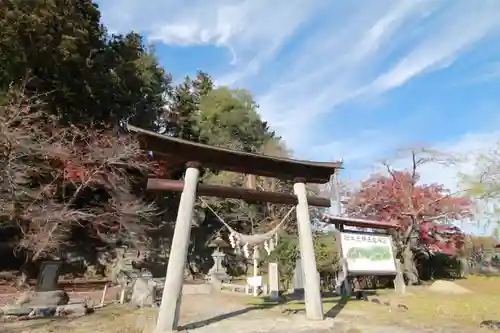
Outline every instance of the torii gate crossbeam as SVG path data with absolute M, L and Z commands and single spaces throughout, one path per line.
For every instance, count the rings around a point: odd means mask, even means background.
M 136 133 L 142 149 L 153 152 L 153 158 L 171 159 L 186 166 L 185 174 L 169 259 L 159 315 L 155 332 L 160 333 L 175 331 L 178 325 L 183 281 L 183 274 L 189 246 L 191 224 L 199 180 L 200 170 L 207 167 L 247 174 L 251 174 L 293 181 L 295 198 L 291 198 L 296 205 L 300 252 L 304 270 L 306 315 L 309 320 L 323 320 L 323 313 L 320 289 L 320 283 L 317 273 L 310 218 L 308 206 L 315 203 L 319 206 L 324 206 L 320 198 L 315 198 L 308 202 L 306 182 L 315 183 L 327 183 L 336 170 L 342 167 L 342 162 L 329 163 L 302 161 L 284 158 L 279 158 L 215 147 L 161 135 L 132 126 L 128 126 L 128 130 Z M 280 197 L 280 193 L 274 193 L 267 201 L 290 204 L 290 195 Z M 256 191 L 241 191 L 237 193 L 242 200 L 255 200 Z M 227 194 L 227 190 L 219 189 Z

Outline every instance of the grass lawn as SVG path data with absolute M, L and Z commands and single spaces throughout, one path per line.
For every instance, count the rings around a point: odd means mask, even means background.
M 359 313 L 364 318 L 363 322 L 375 325 L 389 325 L 420 328 L 451 326 L 469 328 L 473 331 L 477 329 L 482 320 L 500 320 L 500 277 L 470 277 L 463 280 L 453 281 L 457 284 L 470 290 L 472 293 L 462 294 L 451 294 L 439 293 L 431 291 L 428 286 L 410 287 L 406 295 L 396 295 L 390 290 L 379 290 L 377 295 L 369 296 L 370 300 L 377 297 L 382 303 L 389 302 L 391 307 L 374 303 L 355 300 L 348 301 L 343 308 L 339 309 L 339 317 L 344 313 Z M 306 309 L 303 301 L 292 300 L 282 304 L 278 304 L 265 298 L 250 298 L 248 304 L 265 307 L 283 309 Z M 325 297 L 322 302 L 325 313 L 331 310 L 339 301 L 341 297 Z M 408 311 L 402 311 L 396 308 L 399 303 L 408 307 Z
M 428 286 L 410 287 L 406 295 L 395 295 L 392 290 L 379 290 L 377 295 L 369 296 L 370 300 L 377 297 L 382 303 L 389 302 L 391 306 L 355 300 L 350 300 L 343 306 L 339 306 L 340 297 L 323 297 L 323 308 L 325 312 L 354 326 L 341 332 L 356 333 L 364 333 L 381 332 L 381 328 L 388 327 L 387 333 L 400 332 L 458 332 L 463 333 L 478 332 L 479 323 L 484 320 L 500 320 L 500 278 L 472 277 L 454 282 L 470 290 L 471 293 L 457 295 L 432 292 Z M 73 333 L 95 332 L 112 333 L 142 333 L 144 328 L 150 331 L 154 326 L 157 309 L 136 310 L 122 306 L 111 306 L 97 311 L 92 315 L 81 318 L 62 320 L 41 320 L 0 324 L 0 332 L 19 333 L 61 333 L 69 331 Z M 257 311 L 259 318 L 277 318 L 287 315 L 282 313 L 283 309 L 298 310 L 306 309 L 302 300 L 292 300 L 285 303 L 274 302 L 265 297 L 237 296 L 227 294 L 219 296 L 211 295 L 190 296 L 183 300 L 183 309 L 181 315 L 184 322 L 193 322 L 201 317 L 210 318 L 214 314 L 204 313 L 206 309 L 220 308 L 221 313 L 230 312 L 228 304 L 232 302 L 243 308 L 250 306 L 260 307 L 263 311 Z M 398 303 L 408 307 L 408 311 L 402 311 L 397 308 Z M 236 316 L 233 320 L 238 320 Z
M 471 277 L 467 279 L 454 282 L 457 284 L 468 289 L 473 292 L 466 294 L 447 294 L 432 292 L 427 287 L 409 288 L 409 295 L 401 296 L 391 295 L 387 297 L 380 296 L 381 300 L 387 299 L 392 305 L 403 304 L 407 306 L 409 310 L 405 312 L 397 311 L 389 311 L 382 306 L 363 302 L 357 302 L 359 309 L 366 311 L 370 319 L 380 323 L 394 324 L 403 322 L 410 325 L 438 326 L 442 325 L 465 326 L 473 326 L 477 328 L 480 322 L 484 320 L 500 320 L 500 278 Z

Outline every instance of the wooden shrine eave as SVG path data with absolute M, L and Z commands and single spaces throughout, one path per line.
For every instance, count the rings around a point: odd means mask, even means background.
M 137 134 L 141 148 L 153 152 L 154 159 L 171 160 L 182 162 L 196 161 L 200 163 L 203 167 L 261 176 L 270 177 L 286 180 L 302 179 L 309 183 L 325 183 L 329 181 L 331 176 L 338 169 L 342 168 L 342 162 L 316 162 L 291 159 L 244 152 L 192 142 L 159 134 L 133 126 L 127 125 L 128 130 Z
M 219 186 L 204 184 L 199 183 L 197 187 L 197 194 L 201 196 L 213 196 L 221 198 L 229 198 L 240 199 L 252 202 L 267 202 L 279 204 L 284 204 L 297 205 L 297 197 L 293 194 L 273 192 L 263 191 L 233 187 Z M 149 178 L 147 184 L 147 190 L 152 191 L 167 191 L 182 192 L 184 186 L 184 182 L 180 180 L 161 179 Z M 307 200 L 310 206 L 323 207 L 330 207 L 330 199 L 316 196 L 308 196 Z
M 399 227 L 391 222 L 383 221 L 379 221 L 364 219 L 355 218 L 338 216 L 334 216 L 324 213 L 322 223 L 335 224 L 360 228 L 383 229 L 394 229 Z

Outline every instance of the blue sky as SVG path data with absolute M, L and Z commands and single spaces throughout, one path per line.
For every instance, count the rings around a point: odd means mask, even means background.
M 217 83 L 249 89 L 254 93 L 262 115 L 286 141 L 298 157 L 319 160 L 345 159 L 344 178 L 358 179 L 368 174 L 376 161 L 390 154 L 398 147 L 419 144 L 454 152 L 478 151 L 492 146 L 499 140 L 500 66 L 500 0 L 356 0 L 344 1 L 322 0 L 146 0 L 100 0 L 104 23 L 113 31 L 122 32 L 133 30 L 141 33 L 155 46 L 162 65 L 178 79 L 202 69 L 212 75 Z M 458 170 L 429 167 L 422 171 L 424 181 L 441 182 L 452 188 L 456 187 L 455 175 Z

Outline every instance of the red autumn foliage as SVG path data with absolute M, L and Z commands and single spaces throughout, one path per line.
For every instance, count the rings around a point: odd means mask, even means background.
M 155 176 L 160 177 L 168 176 L 170 173 L 173 167 L 171 164 L 163 160 L 153 160 L 152 165 L 152 171 Z
M 441 252 L 451 256 L 455 255 L 465 244 L 465 235 L 459 228 L 453 225 L 445 225 L 430 221 L 425 221 L 420 224 L 420 239 L 422 244 L 426 246 L 431 253 Z
M 184 166 L 187 161 L 184 161 L 174 156 L 163 156 L 157 157 L 147 153 L 138 158 L 139 161 L 146 163 L 150 166 L 150 176 L 152 177 L 167 178 L 171 176 L 173 172 Z
M 421 245 L 425 245 L 429 248 L 450 254 L 454 253 L 463 246 L 463 234 L 457 231 L 455 227 L 438 223 L 447 220 L 458 220 L 471 215 L 471 203 L 468 199 L 455 195 L 442 185 L 438 184 L 418 185 L 419 174 L 402 171 L 393 171 L 388 175 L 374 175 L 362 183 L 360 189 L 352 194 L 347 207 L 347 213 L 359 217 L 378 220 L 391 221 L 401 226 L 403 230 L 409 231 L 407 235 L 416 228 Z M 402 242 L 409 242 L 409 237 L 402 237 Z
M 86 177 L 87 171 L 83 166 L 77 165 L 70 160 L 68 160 L 64 162 L 64 176 L 66 180 L 77 181 L 84 181 L 85 177 Z
M 2 168 L 0 174 L 4 184 L 0 190 L 0 227 L 17 231 L 17 246 L 30 252 L 32 260 L 51 255 L 70 243 L 74 227 L 84 227 L 90 235 L 108 244 L 114 244 L 118 238 L 126 240 L 138 249 L 143 249 L 145 242 L 144 232 L 151 228 L 151 221 L 157 217 L 156 206 L 145 199 L 135 188 L 136 181 L 152 170 L 151 160 L 140 160 L 144 153 L 134 137 L 112 129 L 98 128 L 78 128 L 74 126 L 63 126 L 55 117 L 42 111 L 42 105 L 35 102 L 29 105 L 14 100 L 6 105 L 0 105 L 0 143 Z

